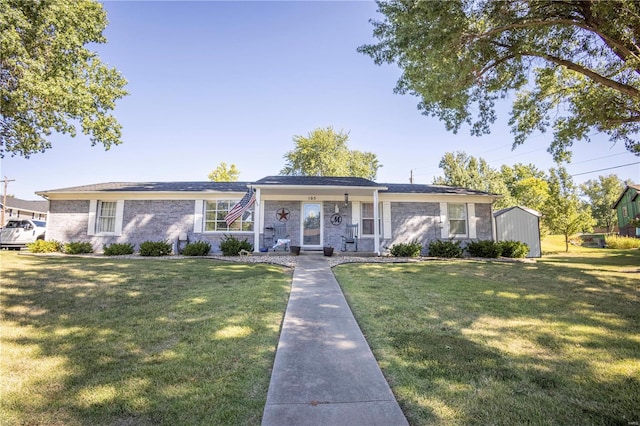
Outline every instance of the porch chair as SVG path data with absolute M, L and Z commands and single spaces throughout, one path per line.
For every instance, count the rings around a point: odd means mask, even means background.
M 273 226 L 273 244 L 274 242 L 273 250 L 276 251 L 280 247 L 282 247 L 284 251 L 289 251 L 289 247 L 290 243 L 289 234 L 287 233 L 287 229 L 286 224 L 282 223 L 274 223 Z
M 358 252 L 358 224 L 346 224 L 345 235 L 342 235 L 342 246 L 341 251 L 347 251 L 347 245 L 352 244 L 354 247 L 354 251 Z

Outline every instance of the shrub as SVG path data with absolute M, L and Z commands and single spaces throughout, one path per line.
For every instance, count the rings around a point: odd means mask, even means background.
M 104 245 L 103 250 L 104 255 L 109 256 L 125 255 L 129 255 L 134 253 L 134 246 L 129 243 L 114 243 L 110 245 Z
M 34 242 L 26 244 L 28 251 L 32 253 L 48 253 L 61 252 L 63 248 L 63 244 L 61 242 L 54 240 L 44 241 L 46 240 L 38 240 Z
M 93 253 L 93 246 L 88 242 L 69 242 L 64 245 L 64 252 L 68 254 L 80 254 Z
M 253 251 L 253 245 L 246 240 L 241 241 L 234 237 L 225 235 L 225 239 L 220 243 L 220 248 L 224 256 L 238 256 L 241 250 Z
M 527 244 L 519 241 L 502 241 L 498 243 L 502 249 L 502 256 L 510 258 L 522 258 L 526 257 L 529 252 L 529 248 Z
M 172 245 L 164 241 L 146 241 L 142 243 L 141 242 L 139 252 L 140 256 L 146 256 L 155 257 L 169 255 L 172 251 Z
M 463 253 L 463 249 L 460 247 L 461 243 L 459 242 L 435 240 L 430 242 L 428 247 L 429 255 L 435 257 L 454 258 L 458 258 L 462 257 Z
M 207 256 L 211 250 L 211 246 L 208 242 L 204 241 L 199 241 L 195 242 L 186 244 L 181 254 L 185 256 Z
M 640 248 L 640 238 L 635 238 L 623 236 L 606 236 L 605 239 L 606 247 L 613 249 L 627 249 Z
M 498 258 L 502 253 L 502 248 L 500 244 L 495 242 L 491 240 L 481 240 L 479 241 L 473 241 L 468 243 L 466 247 L 466 251 L 473 257 L 492 258 Z
M 411 241 L 413 242 L 407 243 L 401 243 L 392 245 L 390 251 L 391 255 L 398 257 L 417 257 L 421 254 L 422 248 L 422 244 L 415 240 Z

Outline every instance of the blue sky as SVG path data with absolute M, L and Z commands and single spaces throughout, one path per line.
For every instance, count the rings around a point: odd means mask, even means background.
M 465 127 L 457 135 L 447 131 L 439 120 L 421 115 L 416 108 L 418 98 L 392 94 L 401 71 L 394 66 L 376 66 L 370 58 L 355 51 L 358 46 L 373 41 L 370 19 L 378 17 L 374 2 L 303 2 L 143 2 L 104 1 L 110 23 L 105 32 L 109 43 L 95 47 L 104 62 L 119 69 L 127 79 L 130 95 L 118 102 L 115 113 L 123 127 L 123 144 L 106 151 L 102 146 L 91 147 L 87 136 L 54 136 L 52 149 L 27 159 L 8 156 L 2 160 L 2 175 L 12 179 L 7 192 L 20 198 L 37 200 L 36 191 L 110 181 L 202 181 L 220 162 L 235 163 L 241 172 L 240 180 L 249 181 L 278 173 L 284 165 L 283 155 L 293 148 L 293 135 L 306 135 L 315 128 L 330 126 L 350 132 L 349 148 L 375 153 L 383 166 L 378 173 L 378 182 L 407 183 L 412 169 L 415 183 L 429 183 L 442 172 L 437 164 L 446 152 L 459 151 L 485 159 L 496 169 L 503 164 L 532 163 L 545 170 L 555 165 L 546 151 L 551 135 L 537 135 L 512 152 L 512 139 L 507 124 L 510 99 L 498 106 L 499 119 L 488 136 L 473 137 Z M 573 162 L 566 167 L 578 183 L 601 175 L 616 174 L 621 178 L 640 182 L 640 164 L 591 173 L 584 173 L 640 161 L 620 145 L 613 145 L 597 135 L 592 143 L 576 142 Z

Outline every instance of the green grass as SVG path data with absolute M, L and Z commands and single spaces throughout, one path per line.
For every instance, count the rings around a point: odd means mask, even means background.
M 355 315 L 411 425 L 629 425 L 640 420 L 640 250 L 580 249 L 573 253 L 546 257 L 535 263 L 511 263 L 462 260 L 395 264 L 340 265 L 334 269 Z
M 265 402 L 276 347 L 291 280 L 291 271 L 277 266 L 236 264 L 208 260 L 100 259 L 25 256 L 9 252 L 0 252 L 2 315 L 0 319 L 0 416 L 2 425 L 199 425 L 226 425 L 259 424 Z

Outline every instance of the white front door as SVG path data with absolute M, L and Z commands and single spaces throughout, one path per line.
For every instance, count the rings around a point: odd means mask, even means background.
M 301 228 L 302 236 L 301 234 L 302 247 L 307 248 L 322 248 L 322 231 L 323 227 L 322 208 L 322 204 L 318 203 L 303 203 L 301 219 L 302 221 Z

